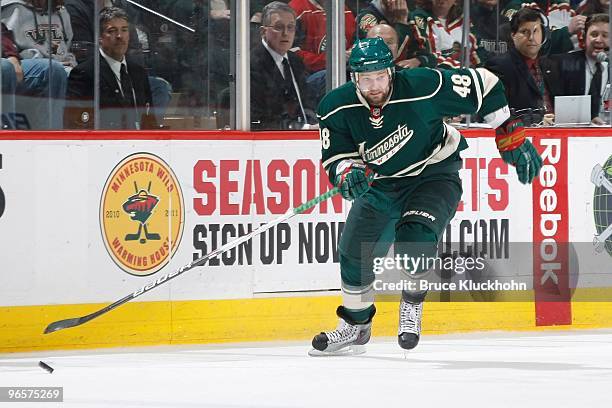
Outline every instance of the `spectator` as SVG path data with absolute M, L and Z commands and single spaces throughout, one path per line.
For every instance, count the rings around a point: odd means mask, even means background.
M 477 52 L 481 63 L 483 63 L 491 56 L 498 54 L 502 54 L 508 51 L 508 32 L 509 19 L 503 15 L 499 15 L 499 24 L 497 10 L 498 0 L 476 0 L 470 11 L 471 15 L 472 31 L 477 40 Z
M 11 116 L 15 113 L 15 94 L 17 83 L 23 81 L 23 72 L 21 66 L 17 49 L 14 43 L 13 36 L 4 23 L 1 24 L 2 36 L 1 62 L 2 78 L 1 88 L 2 92 L 2 129 L 14 128 Z
M 451 68 L 458 68 L 461 64 L 460 60 L 463 31 L 463 17 L 461 7 L 453 0 L 419 0 L 418 6 L 411 15 L 419 32 L 419 38 L 429 43 L 429 49 L 438 57 L 437 62 L 439 66 Z M 477 53 L 478 48 L 476 38 L 471 32 L 469 38 L 471 44 L 470 61 L 471 66 L 476 66 L 480 64 L 480 60 Z
M 558 62 L 560 75 L 562 79 L 560 93 L 562 95 L 591 95 L 591 116 L 593 123 L 602 125 L 604 121 L 598 116 L 601 103 L 601 97 L 608 81 L 608 65 L 606 61 L 599 62 L 597 56 L 601 53 L 605 53 L 609 46 L 608 34 L 609 30 L 608 24 L 609 20 L 608 14 L 593 14 L 587 19 L 585 27 L 585 49 L 555 56 Z
M 89 59 L 93 56 L 95 31 L 94 10 L 95 9 L 93 0 L 65 0 L 66 6 L 69 12 L 71 24 L 74 29 L 74 47 L 79 64 Z M 147 71 L 147 75 L 152 95 L 153 104 L 155 108 L 153 112 L 156 116 L 156 121 L 161 122 L 171 98 L 172 87 L 168 81 L 156 75 L 150 75 Z M 142 44 L 139 39 L 139 34 L 134 24 L 130 24 L 128 54 L 133 62 L 137 63 L 142 66 L 145 66 L 145 61 Z M 128 11 L 128 18 L 132 9 L 125 0 L 96 0 L 100 9 L 104 7 L 118 7 L 124 10 Z M 139 16 L 140 12 L 134 10 L 130 15 Z
M 251 53 L 251 119 L 253 129 L 300 129 L 310 120 L 306 111 L 312 108 L 308 98 L 304 92 L 304 76 L 305 68 L 300 58 L 294 53 L 289 51 L 293 44 L 296 27 L 296 18 L 294 10 L 283 2 L 275 1 L 265 6 L 262 13 L 261 42 Z
M 327 46 L 326 25 L 326 12 L 324 6 L 316 0 L 292 0 L 288 3 L 295 11 L 297 18 L 297 31 L 295 44 L 298 48 L 297 55 L 303 60 L 306 70 L 306 84 L 310 93 L 314 95 L 317 102 L 322 98 L 326 90 L 326 50 Z M 350 53 L 355 34 L 355 15 L 345 6 L 344 16 L 345 22 L 345 44 L 347 59 Z
M 325 70 L 326 66 L 326 56 L 325 51 L 327 46 L 326 25 L 326 12 L 324 6 L 315 0 L 291 0 L 288 4 L 294 9 L 297 19 L 298 30 L 296 36 L 296 44 L 299 48 L 297 53 L 302 59 L 306 68 L 307 73 L 311 74 L 318 71 Z M 354 41 L 355 31 L 355 17 L 349 9 L 345 8 L 344 16 L 345 18 L 345 38 L 346 48 L 349 52 Z
M 2 0 L 1 4 L 2 10 L 2 20 L 14 34 L 16 44 L 22 58 L 48 58 L 50 49 L 52 58 L 62 64 L 67 72 L 76 65 L 75 56 L 70 52 L 70 48 L 73 35 L 69 16 L 63 5 L 63 0 L 51 0 L 51 36 L 49 40 L 49 30 L 48 26 L 49 20 L 47 0 Z
M 530 7 L 540 12 L 546 16 L 547 21 L 547 25 L 551 32 L 549 40 L 542 48 L 541 55 L 557 54 L 567 52 L 578 48 L 579 40 L 576 35 L 582 32 L 586 18 L 583 16 L 577 16 L 575 12 L 566 0 L 535 0 L 530 3 L 524 2 L 524 0 L 511 0 L 505 6 L 502 11 L 502 15 L 509 19 L 519 10 L 524 7 Z
M 394 28 L 387 24 L 379 24 L 370 28 L 367 34 L 367 38 L 373 38 L 380 37 L 385 43 L 389 48 L 395 61 L 397 60 L 398 52 L 398 44 L 399 40 L 397 32 Z M 396 64 L 396 70 L 398 67 Z
M 20 56 L 23 73 L 23 81 L 18 83 L 16 92 L 20 97 L 19 104 L 25 112 L 31 126 L 38 129 L 49 128 L 56 129 L 61 128 L 62 123 L 61 119 L 63 110 L 67 79 L 67 73 L 76 63 L 74 56 L 69 52 L 72 35 L 70 20 L 61 0 L 50 0 L 52 13 L 49 18 L 47 0 L 1 0 L 1 20 L 13 34 L 14 41 Z M 51 103 L 42 103 L 41 99 L 32 104 L 30 97 L 41 98 L 53 98 Z M 51 18 L 51 27 L 48 26 Z
M 553 98 L 558 92 L 557 86 L 559 82 L 558 72 L 552 61 L 544 57 L 540 57 L 539 53 L 546 36 L 543 17 L 540 12 L 530 8 L 522 8 L 514 16 L 510 22 L 512 45 L 508 53 L 490 58 L 484 66 L 495 73 L 502 80 L 511 111 L 516 117 L 521 117 L 527 125 L 545 120 L 549 120 L 550 116 L 543 117 L 547 114 L 553 114 Z
M 396 2 L 389 0 L 374 0 L 368 6 L 361 10 L 357 18 L 358 32 L 358 38 L 366 38 L 368 31 L 374 26 L 381 23 L 391 25 L 396 30 L 399 39 L 398 44 L 398 56 L 395 62 L 399 66 L 403 68 L 424 67 L 434 67 L 437 62 L 436 58 L 431 52 L 429 42 L 419 36 L 418 31 L 413 21 L 409 21 L 409 11 L 406 0 L 400 0 Z
M 127 13 L 121 9 L 112 7 L 102 9 L 100 13 L 100 82 L 100 127 L 106 129 L 148 129 L 157 127 L 154 116 L 149 114 L 152 103 L 150 87 L 143 67 L 126 55 L 129 41 L 129 23 Z M 65 117 L 66 126 L 70 128 L 93 128 L 94 120 L 94 59 L 93 57 L 74 68 L 70 74 L 68 84 L 68 106 Z

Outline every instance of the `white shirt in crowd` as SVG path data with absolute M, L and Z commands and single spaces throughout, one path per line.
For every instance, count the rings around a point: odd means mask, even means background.
M 284 71 L 283 67 L 282 62 L 284 58 L 288 58 L 287 54 L 285 52 L 285 55 L 281 55 L 275 51 L 271 48 L 269 46 L 266 41 L 262 38 L 262 43 L 274 60 L 276 65 L 284 79 Z
M 102 49 L 100 49 L 100 53 L 102 57 L 106 60 L 115 76 L 120 89 L 123 94 L 123 90 L 121 86 L 120 73 L 122 63 L 125 64 L 127 72 L 127 65 L 126 60 L 124 55 L 122 61 L 118 61 L 107 55 L 106 55 Z
M 270 48 L 266 41 L 262 37 L 262 43 L 272 57 L 283 78 L 285 79 L 283 66 L 282 62 L 285 57 L 289 61 L 288 55 L 285 52 L 285 55 L 281 55 L 277 52 Z M 292 78 L 291 79 L 298 98 L 298 100 L 304 123 L 307 123 L 306 116 L 303 106 L 301 98 L 301 94 L 295 78 L 290 63 L 289 65 L 290 69 Z

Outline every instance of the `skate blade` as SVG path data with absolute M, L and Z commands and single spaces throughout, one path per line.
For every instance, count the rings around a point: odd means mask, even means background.
M 321 351 L 314 349 L 309 350 L 308 355 L 312 357 L 318 357 L 341 356 L 354 356 L 363 354 L 367 351 L 365 345 L 353 345 L 346 348 L 337 351 L 331 352 Z

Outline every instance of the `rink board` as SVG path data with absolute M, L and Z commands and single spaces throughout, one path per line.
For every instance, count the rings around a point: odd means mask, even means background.
M 0 143 L 0 293 L 0 351 L 149 344 L 304 339 L 335 324 L 334 308 L 340 303 L 337 243 L 350 205 L 337 196 L 227 254 L 220 261 L 192 271 L 83 326 L 44 336 L 40 333 L 50 321 L 91 313 L 244 233 L 331 188 L 320 166 L 320 145 L 317 132 L 271 133 L 214 132 L 149 133 L 93 132 L 2 133 Z M 496 233 L 513 242 L 592 242 L 594 234 L 592 167 L 604 163 L 612 154 L 612 134 L 604 129 L 537 129 L 529 132 L 548 165 L 545 179 L 540 178 L 532 188 L 516 182 L 515 172 L 499 159 L 490 130 L 466 130 L 470 148 L 463 153 L 463 197 L 446 239 L 485 247 Z M 486 302 L 432 302 L 427 305 L 423 330 L 428 333 L 480 330 L 525 330 L 550 326 L 612 327 L 612 312 L 607 302 L 586 302 L 596 290 L 598 299 L 606 298 L 606 271 L 612 273 L 612 257 L 603 252 L 611 267 L 595 276 L 571 282 L 569 254 L 559 251 L 558 259 L 544 259 L 536 249 L 511 272 L 530 282 L 526 300 Z M 393 335 L 397 326 L 397 303 L 379 302 L 374 334 Z M 560 270 L 556 284 L 562 293 L 583 294 L 581 302 L 570 302 L 568 296 L 549 301 L 551 265 Z M 550 236 L 550 220 L 554 220 L 554 235 Z M 581 252 L 580 265 L 589 265 Z

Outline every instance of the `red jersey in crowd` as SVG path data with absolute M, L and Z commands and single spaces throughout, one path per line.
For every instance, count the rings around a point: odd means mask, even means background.
M 298 54 L 302 59 L 309 74 L 326 68 L 326 13 L 324 7 L 316 1 L 312 0 L 292 0 L 288 3 L 296 12 L 298 26 L 299 30 L 296 34 L 296 41 L 295 45 L 299 47 Z M 355 16 L 349 9 L 345 7 L 345 30 L 346 46 L 348 50 L 351 47 L 355 38 Z

